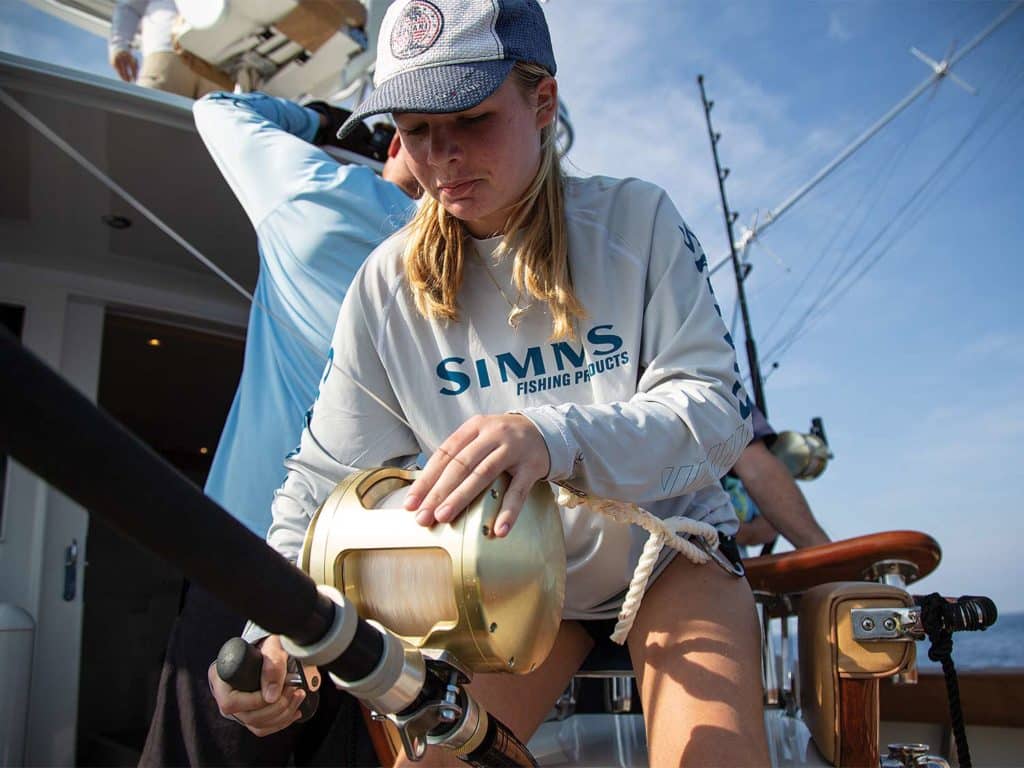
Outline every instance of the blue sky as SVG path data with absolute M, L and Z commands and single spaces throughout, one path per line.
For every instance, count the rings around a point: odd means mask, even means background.
M 1020 289 L 1024 153 L 1024 15 L 1021 11 L 962 62 L 957 72 L 980 91 L 973 98 L 949 82 L 922 98 L 763 235 L 766 248 L 753 246 L 747 290 L 759 351 L 766 354 L 824 288 L 827 277 L 861 252 L 877 262 L 781 357 L 768 355 L 762 364 L 780 363 L 765 385 L 770 417 L 777 429 L 805 429 L 812 416 L 822 416 L 836 457 L 821 479 L 801 485 L 825 529 L 836 539 L 882 530 L 915 529 L 930 533 L 942 543 L 945 563 L 921 586 L 952 594 L 991 594 L 1003 610 L 1024 610 L 1013 576 L 1022 574 L 1014 532 L 1024 420 L 1018 408 L 1024 376 L 1024 320 L 1010 308 Z M 1006 7 L 1006 3 L 614 3 L 553 0 L 546 5 L 559 61 L 561 87 L 577 128 L 573 162 L 585 171 L 646 177 L 666 187 L 715 263 L 728 249 L 696 76 L 705 75 L 723 163 L 731 168 L 726 192 L 742 223 L 776 206 L 930 74 L 908 51 L 911 45 L 940 59 L 954 42 L 967 43 Z M 731 270 L 721 270 L 714 283 L 728 318 L 734 303 Z M 902 218 L 893 218 L 937 167 L 936 180 Z M 981 116 L 980 126 L 945 166 L 940 164 Z
M 836 457 L 822 477 L 801 487 L 833 539 L 884 530 L 915 529 L 933 534 L 943 546 L 944 562 L 920 590 L 991 595 L 1003 611 L 1024 611 L 1024 597 L 1014 582 L 1023 574 L 1017 541 L 1024 414 L 1020 409 L 1024 370 L 1024 320 L 1018 311 L 1024 242 L 1024 9 L 957 66 L 958 74 L 979 89 L 972 97 L 948 81 L 924 96 L 768 231 L 750 253 L 753 270 L 746 286 L 764 370 L 779 362 L 765 384 L 770 418 L 776 429 L 806 429 L 812 416 L 822 416 Z M 569 159 L 581 172 L 646 178 L 666 187 L 715 263 L 728 249 L 695 75 L 704 73 L 724 164 L 731 168 L 726 192 L 742 223 L 764 216 L 926 77 L 929 70 L 908 52 L 912 45 L 938 60 L 956 43 L 962 46 L 1008 6 L 1003 2 L 709 2 L 597 0 L 551 0 L 545 5 L 559 63 L 560 88 L 573 118 L 577 140 Z M 108 75 L 104 42 L 21 3 L 0 3 L 0 49 Z M 833 275 L 855 276 L 874 262 L 856 283 L 839 282 L 841 298 L 825 297 L 809 325 L 797 323 Z M 730 269 L 715 276 L 716 289 L 728 319 L 735 301 Z M 804 331 L 783 354 L 768 354 L 791 328 Z M 914 191 L 934 174 L 934 181 L 915 198 Z

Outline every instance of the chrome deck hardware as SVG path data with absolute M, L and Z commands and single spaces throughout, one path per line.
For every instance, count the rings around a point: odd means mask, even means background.
M 921 623 L 920 608 L 916 607 L 862 609 L 851 609 L 854 639 L 860 642 L 881 641 L 905 641 L 910 642 L 925 639 L 925 632 Z
M 930 749 L 928 745 L 916 743 L 894 743 L 888 745 L 889 754 L 881 759 L 881 768 L 949 768 L 949 764 L 944 758 L 928 754 Z

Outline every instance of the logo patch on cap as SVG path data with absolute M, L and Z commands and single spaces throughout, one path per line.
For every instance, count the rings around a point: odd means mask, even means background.
M 390 38 L 391 53 L 398 59 L 407 59 L 415 57 L 428 50 L 437 40 L 443 30 L 444 19 L 440 10 L 427 0 L 413 0 L 405 8 L 395 23 Z

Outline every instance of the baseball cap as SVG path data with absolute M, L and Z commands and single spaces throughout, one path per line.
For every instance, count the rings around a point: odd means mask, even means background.
M 354 111 L 337 133 L 341 139 L 365 117 L 386 112 L 451 113 L 472 108 L 496 91 L 517 61 L 535 63 L 555 74 L 556 67 L 546 20 L 537 0 L 398 0 L 388 8 L 380 29 L 374 78 L 375 89 Z

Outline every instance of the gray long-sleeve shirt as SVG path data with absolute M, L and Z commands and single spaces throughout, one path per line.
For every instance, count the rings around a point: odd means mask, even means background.
M 596 177 L 567 181 L 566 200 L 573 287 L 588 313 L 575 342 L 549 342 L 551 322 L 544 305 L 533 305 L 516 330 L 507 325 L 507 305 L 480 259 L 468 257 L 459 294 L 460 321 L 449 323 L 421 318 L 403 277 L 401 231 L 377 249 L 355 279 L 341 309 L 333 339 L 331 357 L 297 453 L 286 460 L 287 478 L 275 495 L 269 543 L 295 561 L 310 518 L 341 477 L 359 468 L 409 463 L 420 451 L 428 453 L 472 415 L 516 411 L 528 417 L 542 433 L 551 457 L 550 481 L 565 481 L 587 493 L 639 503 L 662 519 L 681 514 L 734 533 L 737 523 L 727 496 L 717 482 L 751 439 L 750 402 L 741 385 L 733 347 L 712 293 L 703 250 L 661 189 L 644 182 Z M 607 618 L 616 614 L 646 538 L 646 533 L 579 508 L 562 511 L 567 550 L 566 618 Z M 470 243 L 511 297 L 512 255 L 494 264 L 495 239 Z M 354 378 L 412 423 L 415 434 L 352 382 Z M 658 571 L 673 555 L 665 550 Z

